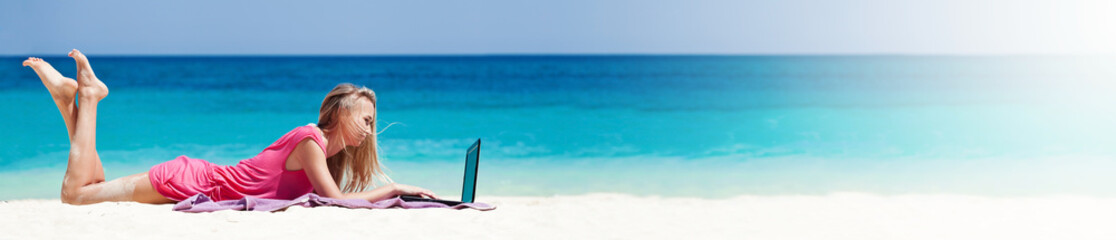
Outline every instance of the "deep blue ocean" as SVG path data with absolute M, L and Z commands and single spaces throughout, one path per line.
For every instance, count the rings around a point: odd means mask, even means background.
M 836 192 L 863 192 L 885 194 L 958 194 L 1005 196 L 1066 194 L 1116 196 L 1116 126 L 1116 58 L 1088 56 L 552 56 L 211 57 L 91 57 L 95 72 L 112 90 L 99 106 L 97 145 L 109 179 L 145 171 L 152 165 L 184 155 L 230 166 L 253 156 L 292 128 L 315 122 L 322 98 L 337 83 L 348 82 L 372 88 L 378 95 L 380 139 L 385 164 L 395 182 L 426 187 L 445 197 L 460 194 L 465 149 L 477 138 L 483 139 L 477 198 L 489 195 L 547 196 L 607 192 L 647 195 L 717 198 L 748 194 L 824 194 Z M 0 141 L 0 199 L 57 198 L 69 148 L 64 124 L 46 89 L 31 69 L 19 66 L 24 57 L 0 57 L 0 125 L 5 136 Z M 44 58 L 66 76 L 74 76 L 73 59 L 49 56 Z

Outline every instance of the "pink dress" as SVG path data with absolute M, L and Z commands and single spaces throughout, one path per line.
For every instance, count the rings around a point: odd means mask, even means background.
M 243 160 L 234 166 L 215 165 L 204 160 L 188 158 L 184 155 L 152 167 L 149 172 L 149 179 L 157 192 L 170 199 L 180 201 L 199 193 L 206 195 L 216 201 L 241 199 L 247 196 L 272 199 L 293 199 L 314 190 L 303 170 L 289 171 L 285 169 L 286 161 L 299 142 L 310 137 L 325 151 L 323 136 L 312 124 L 293 129 L 253 158 Z

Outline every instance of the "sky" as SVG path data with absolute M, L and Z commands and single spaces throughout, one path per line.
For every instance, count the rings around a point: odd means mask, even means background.
M 435 1 L 416 0 L 322 1 L 218 1 L 206 0 L 184 1 L 34 1 L 0 0 L 0 55 L 63 54 L 74 47 L 91 54 L 138 55 L 342 55 L 575 54 L 937 54 L 953 55 L 1048 54 L 1116 54 L 1116 1 L 1086 0 L 1043 1 L 1029 0 L 835 0 L 831 1 L 667 0 L 659 1 L 603 0 L 520 1 L 512 0 Z

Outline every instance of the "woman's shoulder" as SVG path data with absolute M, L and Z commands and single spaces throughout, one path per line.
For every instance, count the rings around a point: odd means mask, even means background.
M 319 146 L 324 146 L 324 134 L 315 124 L 311 123 L 306 125 L 300 126 L 295 128 L 288 133 L 288 137 L 289 137 L 292 144 L 297 144 L 309 138 L 313 139 Z

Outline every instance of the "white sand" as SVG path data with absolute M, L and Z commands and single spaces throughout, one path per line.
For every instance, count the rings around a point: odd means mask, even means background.
M 149 205 L 134 203 L 105 203 L 87 206 L 69 206 L 54 200 L 15 200 L 0 203 L 0 239 L 112 239 L 149 237 L 157 239 L 194 239 L 269 238 L 294 239 L 307 237 L 405 239 L 744 239 L 1110 239 L 1116 235 L 1116 198 L 1072 197 L 993 198 L 951 195 L 920 195 L 888 196 L 848 193 L 821 196 L 742 196 L 729 199 L 715 199 L 642 197 L 614 194 L 544 197 L 484 197 L 484 201 L 499 206 L 496 210 L 484 212 L 472 210 L 424 209 L 354 210 L 328 207 L 318 208 L 293 207 L 284 212 L 271 213 L 226 211 L 197 214 L 173 212 L 170 205 Z

